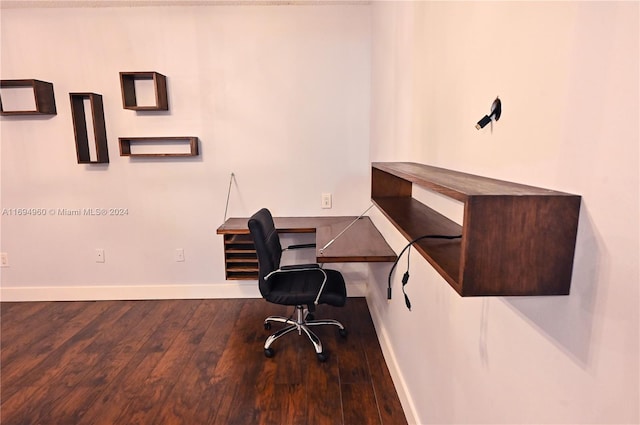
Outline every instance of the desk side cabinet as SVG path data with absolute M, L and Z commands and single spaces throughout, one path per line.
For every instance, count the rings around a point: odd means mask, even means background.
M 581 198 L 580 196 L 462 173 L 426 165 L 406 162 L 372 163 L 371 198 L 380 210 L 409 241 L 427 234 L 462 235 L 458 240 L 424 239 L 413 245 L 421 254 L 461 296 L 508 296 L 569 295 Z M 412 197 L 412 188 L 414 184 L 463 203 L 464 213 L 462 227 Z
M 259 271 L 258 266 L 258 260 L 251 234 L 237 234 L 224 234 L 225 275 L 227 280 L 257 280 Z

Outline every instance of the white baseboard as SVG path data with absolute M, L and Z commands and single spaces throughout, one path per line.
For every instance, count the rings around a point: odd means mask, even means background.
M 415 406 L 409 392 L 405 381 L 402 374 L 392 345 L 390 342 L 384 321 L 371 292 L 367 294 L 367 302 L 378 337 L 379 342 L 388 368 L 395 386 L 408 423 L 409 424 L 417 424 L 417 418 Z
M 20 287 L 4 286 L 0 287 L 0 301 L 7 302 L 52 301 L 84 301 L 117 300 L 173 299 L 261 298 L 256 281 L 228 281 L 221 283 L 212 284 L 131 285 L 114 285 L 56 286 L 30 286 Z M 366 293 L 366 282 L 349 282 L 348 287 L 348 293 L 350 297 L 363 297 Z
M 261 298 L 256 282 L 252 284 L 242 283 L 228 283 L 205 285 L 120 285 L 52 286 L 40 287 L 36 286 L 24 287 L 0 287 L 0 300 L 5 301 L 89 301 L 110 300 L 181 299 L 226 298 Z

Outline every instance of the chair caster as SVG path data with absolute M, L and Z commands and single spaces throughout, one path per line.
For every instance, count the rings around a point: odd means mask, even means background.
M 270 322 L 265 322 L 264 325 L 264 329 L 266 330 L 270 330 L 272 326 Z
M 305 320 L 311 321 L 316 319 L 315 318 L 315 317 L 313 313 L 308 313 L 305 318 Z
M 274 350 L 270 348 L 266 348 L 268 349 L 264 349 L 264 353 L 267 358 L 270 358 L 274 356 Z
M 322 353 L 317 353 L 317 358 L 319 362 L 325 362 L 328 358 L 328 354 L 324 352 L 320 352 Z
M 349 334 L 348 333 L 346 329 L 339 329 L 339 331 L 338 331 L 340 336 L 344 338 L 345 337 Z

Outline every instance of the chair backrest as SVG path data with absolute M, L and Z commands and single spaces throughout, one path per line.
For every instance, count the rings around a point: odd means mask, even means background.
M 265 281 L 264 277 L 271 272 L 279 268 L 282 254 L 282 249 L 279 237 L 270 210 L 263 208 L 250 217 L 248 222 L 248 226 L 254 242 L 258 259 L 259 267 L 259 288 L 262 295 L 267 296 L 270 291 L 270 285 Z

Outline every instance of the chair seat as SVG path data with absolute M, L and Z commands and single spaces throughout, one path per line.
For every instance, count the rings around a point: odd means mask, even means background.
M 266 300 L 273 303 L 287 305 L 306 305 L 313 304 L 322 284 L 324 276 L 321 271 L 319 269 L 301 272 L 291 273 L 280 273 L 269 277 L 270 289 L 269 293 L 264 296 Z M 319 300 L 319 304 L 327 304 L 339 307 L 344 306 L 346 301 L 346 289 L 344 279 L 339 271 L 328 269 L 323 270 L 327 275 L 327 281 Z

